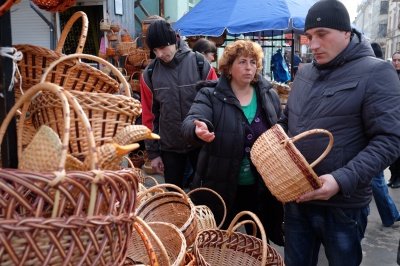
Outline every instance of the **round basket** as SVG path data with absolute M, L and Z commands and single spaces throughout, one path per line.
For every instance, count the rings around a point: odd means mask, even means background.
M 112 30 L 114 32 L 119 32 L 121 28 L 120 25 L 120 23 L 116 20 L 112 20 L 110 24 L 110 30 Z
M 4 120 L 0 128 L 0 144 L 4 137 L 7 127 L 17 111 L 22 107 L 21 115 L 18 125 L 18 159 L 21 160 L 22 152 L 22 138 L 25 116 L 32 98 L 40 91 L 47 91 L 52 92 L 54 98 L 60 98 L 64 115 L 64 132 L 62 143 L 63 147 L 59 166 L 57 171 L 40 172 L 24 171 L 13 169 L 0 169 L 0 215 L 1 219 L 0 228 L 0 236 L 3 249 L 0 256 L 0 265 L 79 265 L 83 264 L 98 265 L 109 265 L 113 263 L 124 261 L 127 246 L 131 231 L 130 225 L 132 220 L 130 213 L 134 212 L 138 184 L 135 171 L 99 171 L 97 155 L 89 122 L 79 105 L 69 92 L 51 83 L 41 83 L 33 87 L 24 94 L 11 109 Z M 70 107 L 76 112 L 84 127 L 87 131 L 86 139 L 90 147 L 89 155 L 91 159 L 91 171 L 72 171 L 66 172 L 64 168 L 67 156 L 67 147 L 69 139 Z
M 127 55 L 127 59 L 130 65 L 137 66 L 144 66 L 148 60 L 150 56 L 149 53 L 151 52 L 148 50 L 146 50 L 140 47 L 135 49 L 131 48 L 129 51 L 129 54 Z
M 100 22 L 100 30 L 104 32 L 109 31 L 111 28 L 111 24 L 108 18 L 104 19 L 103 18 Z
M 141 105 L 139 101 L 131 97 L 130 90 L 125 90 L 126 95 L 116 95 L 104 93 L 69 91 L 76 99 L 89 119 L 95 139 L 95 146 L 99 147 L 106 143 L 112 142 L 112 138 L 121 130 L 127 126 L 135 124 L 136 119 L 141 115 Z M 61 102 L 48 93 L 41 93 L 33 99 L 30 111 L 35 128 L 45 125 L 50 127 L 61 136 L 65 133 L 63 125 L 64 115 L 61 108 Z M 76 118 L 77 118 L 76 112 L 71 116 L 70 139 L 68 146 L 71 154 L 79 158 L 86 157 L 89 149 L 87 142 L 83 141 L 85 138 L 85 130 Z M 91 55 L 81 54 L 71 54 L 54 61 L 42 76 L 42 81 L 44 81 L 51 70 L 64 60 L 68 60 L 76 58 L 84 58 L 99 62 L 104 65 L 109 67 L 122 83 L 124 88 L 130 87 L 121 73 L 110 63 L 100 58 Z
M 193 248 L 193 252 L 198 266 L 209 266 L 213 265 L 224 266 L 240 265 L 263 266 L 283 266 L 284 262 L 279 254 L 274 248 L 267 244 L 267 240 L 265 232 L 261 222 L 255 214 L 248 211 L 244 211 L 235 216 L 227 230 L 209 229 L 201 231 L 197 236 Z M 261 233 L 261 239 L 249 235 L 236 232 L 233 229 L 239 219 L 245 215 L 248 215 L 255 221 L 259 228 Z
M 118 34 L 116 33 L 112 30 L 110 30 L 109 32 L 108 30 L 107 36 L 106 34 L 108 41 L 117 41 L 118 39 Z
M 140 204 L 137 208 L 136 215 L 140 217 L 147 222 L 165 222 L 173 224 L 179 228 L 185 237 L 187 245 L 188 246 L 192 245 L 197 234 L 197 224 L 195 207 L 185 192 L 180 188 L 171 184 L 160 184 L 150 188 L 144 193 L 139 194 L 137 199 Z M 151 193 L 160 189 L 161 188 L 166 188 L 179 192 L 167 191 L 153 195 L 141 203 L 141 198 Z
M 275 125 L 260 136 L 254 143 L 250 153 L 252 162 L 256 167 L 263 179 L 270 192 L 281 202 L 289 202 L 295 200 L 300 196 L 308 192 L 321 187 L 321 183 L 318 177 L 315 173 L 312 168 L 324 158 L 329 152 L 333 144 L 333 137 L 330 132 L 322 129 L 316 129 L 307 131 L 292 138 L 288 137 L 280 125 Z M 297 149 L 293 143 L 303 137 L 318 133 L 323 133 L 329 135 L 329 143 L 327 148 L 319 158 L 310 165 L 303 156 Z
M 124 28 L 124 30 L 123 28 L 120 32 L 121 40 L 121 42 L 131 42 L 131 36 L 128 31 L 128 30 Z
M 129 81 L 133 91 L 136 91 L 140 93 L 140 77 L 141 73 L 139 72 L 134 72 L 131 76 Z
M 130 49 L 136 49 L 137 45 L 137 40 L 138 38 L 135 39 L 135 40 L 127 42 L 120 42 L 116 43 L 116 48 L 121 56 L 125 56 L 129 54 Z
M 186 250 L 186 241 L 181 231 L 174 225 L 170 223 L 160 222 L 147 222 L 141 221 L 140 224 L 149 237 L 149 242 L 153 243 L 153 249 L 160 265 L 166 265 L 179 266 L 183 264 Z M 139 261 L 147 265 L 150 263 L 148 255 L 144 252 L 145 250 L 142 243 L 139 239 L 138 232 L 133 231 L 132 234 L 130 244 L 128 248 L 127 256 L 136 261 Z M 137 221 L 142 220 L 138 216 Z

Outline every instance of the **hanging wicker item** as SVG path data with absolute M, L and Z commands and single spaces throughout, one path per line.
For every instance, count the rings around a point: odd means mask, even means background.
M 128 29 L 122 29 L 120 33 L 121 37 L 121 42 L 131 42 L 131 36 L 127 30 Z
M 41 9 L 51 12 L 62 12 L 68 9 L 73 6 L 76 2 L 78 0 L 33 0 L 31 1 Z
M 111 28 L 111 24 L 108 18 L 104 19 L 103 18 L 100 22 L 100 30 L 104 32 L 106 32 L 110 30 Z
M 110 24 L 110 30 L 112 30 L 114 32 L 119 32 L 121 28 L 120 23 L 116 20 L 112 20 Z
M 6 0 L 4 4 L 0 6 L 0 17 L 8 11 L 12 6 L 13 5 L 19 2 L 19 0 Z

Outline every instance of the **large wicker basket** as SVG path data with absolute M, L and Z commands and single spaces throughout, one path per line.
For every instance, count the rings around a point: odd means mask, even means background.
M 18 44 L 13 46 L 23 54 L 23 59 L 18 62 L 18 67 L 22 77 L 22 93 L 19 88 L 19 82 L 15 86 L 15 97 L 17 101 L 20 95 L 34 85 L 38 84 L 45 69 L 49 67 L 51 63 L 64 56 L 62 49 L 67 36 L 74 23 L 78 18 L 82 18 L 83 23 L 76 54 L 82 54 L 86 40 L 88 27 L 88 19 L 84 12 L 79 11 L 72 16 L 63 30 L 57 48 L 53 51 L 43 47 L 27 44 Z M 97 69 L 83 62 L 74 59 L 64 60 L 55 68 L 50 71 L 45 80 L 71 90 L 94 92 L 115 93 L 119 91 L 119 85 L 117 81 L 113 79 L 108 75 Z
M 321 187 L 321 183 L 318 177 L 315 173 L 312 168 L 324 158 L 329 152 L 333 144 L 333 137 L 330 132 L 322 129 L 316 129 L 304 132 L 293 138 L 289 138 L 283 130 L 281 126 L 275 125 L 260 136 L 255 142 L 251 151 L 251 159 L 258 171 L 261 175 L 266 185 L 273 195 L 281 202 L 289 202 L 295 200 L 300 196 L 308 192 Z M 316 161 L 311 164 L 308 163 L 302 154 L 298 151 L 293 142 L 311 134 L 317 133 L 326 133 L 329 137 L 329 143 L 326 150 Z
M 68 9 L 74 5 L 77 1 L 78 0 L 32 0 L 32 2 L 36 4 L 39 8 L 50 12 L 62 12 Z
M 0 248 L 0 265 L 110 265 L 123 262 L 131 232 L 131 224 L 134 210 L 138 185 L 137 174 L 133 171 L 99 171 L 98 162 L 94 139 L 88 120 L 78 103 L 69 92 L 58 86 L 48 83 L 41 83 L 31 88 L 17 101 L 4 120 L 0 128 L 0 143 L 2 142 L 6 129 L 17 110 L 22 108 L 22 113 L 18 126 L 18 155 L 20 160 L 22 152 L 22 137 L 25 115 L 29 106 L 31 98 L 40 91 L 48 91 L 53 93 L 53 97 L 60 98 L 64 115 L 64 134 L 62 139 L 63 147 L 58 171 L 41 172 L 25 171 L 13 169 L 0 169 L 0 238 L 1 246 L 6 248 Z M 64 171 L 67 154 L 67 147 L 69 139 L 70 108 L 74 109 L 86 131 L 86 141 L 90 144 L 89 155 L 91 159 L 91 171 Z
M 96 142 L 96 148 L 106 143 L 112 142 L 112 137 L 126 126 L 134 124 L 137 118 L 141 113 L 141 105 L 139 101 L 130 96 L 130 90 L 125 90 L 126 95 L 116 95 L 105 93 L 98 93 L 74 91 L 69 91 L 78 101 L 89 120 Z M 61 103 L 59 99 L 53 97 L 47 93 L 41 93 L 33 100 L 30 112 L 34 124 L 37 128 L 43 125 L 49 126 L 61 136 L 64 134 L 63 123 L 64 115 L 61 108 Z M 71 154 L 77 157 L 86 157 L 88 150 L 87 142 L 84 141 L 85 137 L 85 130 L 79 122 L 75 113 L 71 118 L 70 136 L 69 147 Z M 108 62 L 100 58 L 91 55 L 79 54 L 75 54 L 62 57 L 52 63 L 43 75 L 41 80 L 44 81 L 52 68 L 56 66 L 63 61 L 70 61 L 75 58 L 85 58 L 97 61 L 109 67 L 122 83 L 124 88 L 128 88 L 128 83 L 121 73 L 112 65 Z
M 235 216 L 227 230 L 209 229 L 201 231 L 197 236 L 193 248 L 193 252 L 196 259 L 196 265 L 201 266 L 209 266 L 213 265 L 224 266 L 242 265 L 257 266 L 283 266 L 284 264 L 282 258 L 274 248 L 267 244 L 267 237 L 261 222 L 255 214 L 248 211 L 244 211 Z M 236 222 L 245 215 L 249 215 L 257 224 L 261 233 L 261 239 L 249 235 L 236 232 L 234 230 Z

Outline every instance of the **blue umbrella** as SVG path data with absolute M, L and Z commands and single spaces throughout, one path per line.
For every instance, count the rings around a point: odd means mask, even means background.
M 319 0 L 254 0 L 250 1 L 246 0 L 201 0 L 197 5 L 176 22 L 173 26 L 176 31 L 180 31 L 180 36 L 195 36 L 199 35 L 210 36 L 220 36 L 226 30 L 229 35 L 259 32 L 263 32 L 264 35 L 269 35 L 273 31 L 283 31 L 283 33 L 303 33 L 304 24 L 308 9 Z

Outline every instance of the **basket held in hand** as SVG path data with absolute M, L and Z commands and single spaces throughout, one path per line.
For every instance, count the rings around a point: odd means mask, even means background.
M 290 139 L 279 125 L 275 125 L 260 136 L 254 143 L 250 153 L 252 162 L 256 167 L 263 179 L 270 192 L 281 202 L 288 202 L 293 201 L 302 195 L 308 192 L 321 187 L 321 183 L 318 177 L 315 173 L 312 168 L 322 160 L 329 152 L 333 144 L 333 136 L 329 131 L 320 129 L 309 130 Z M 297 149 L 293 143 L 303 137 L 318 133 L 323 133 L 329 135 L 329 143 L 326 149 L 318 159 L 310 165 L 303 156 Z

